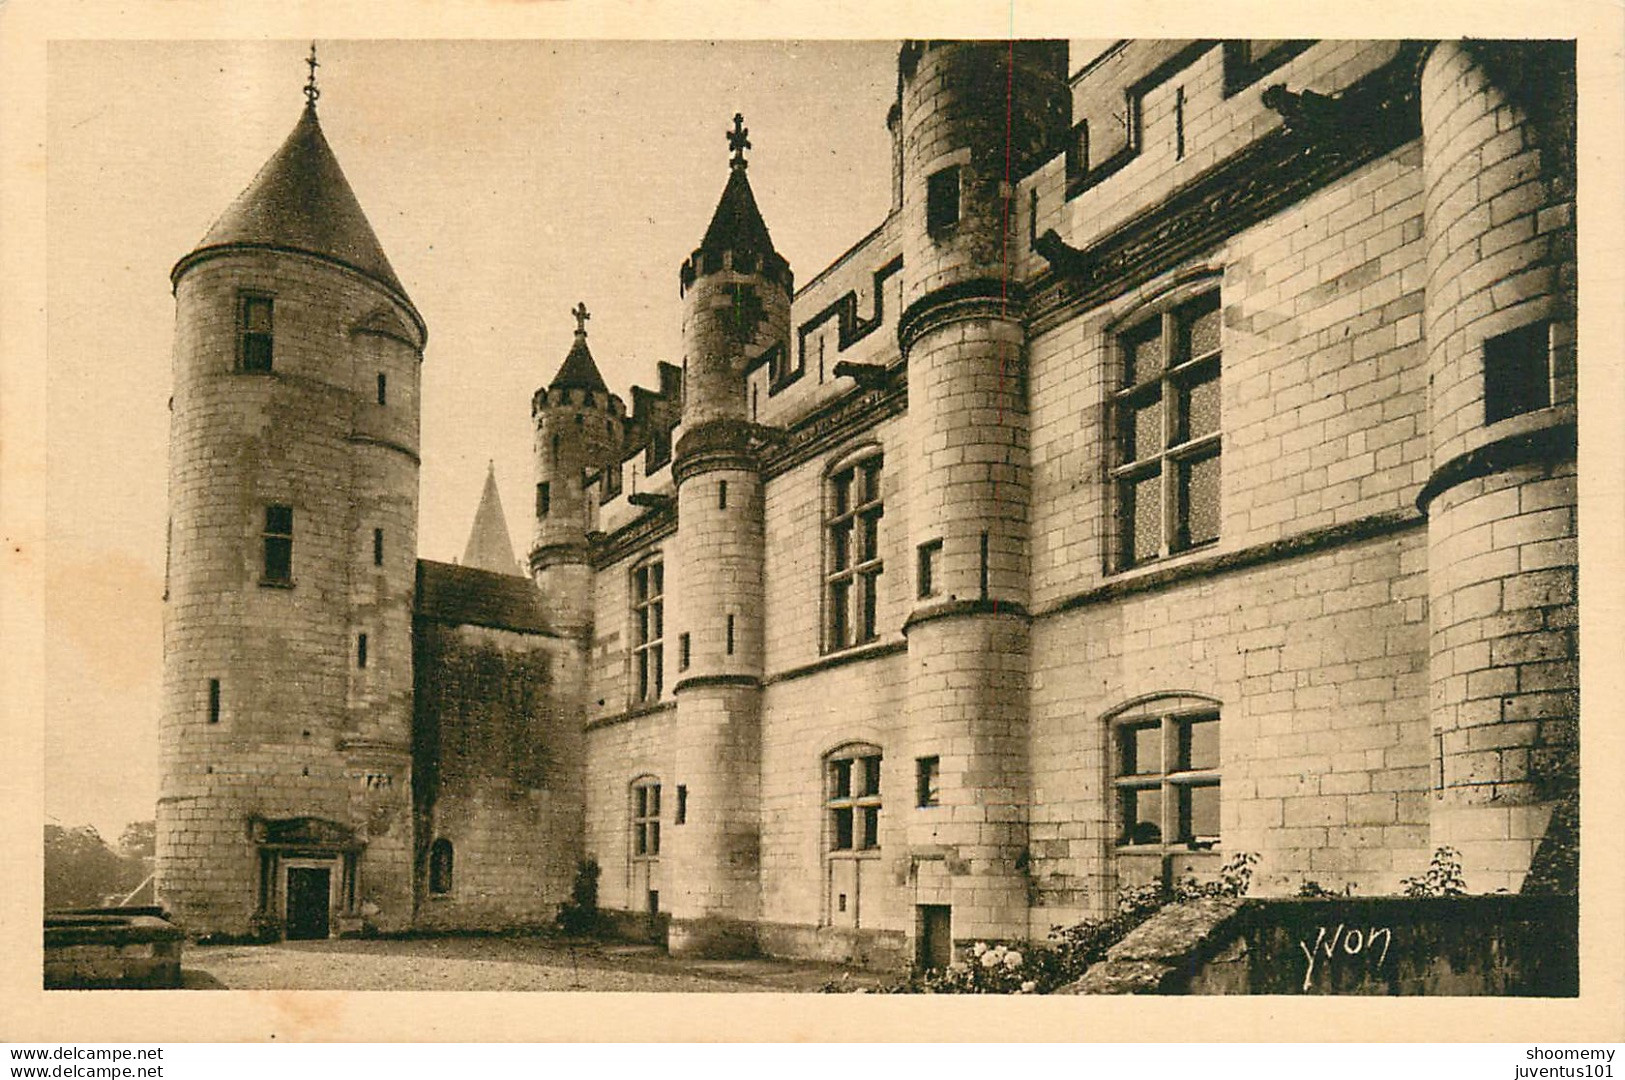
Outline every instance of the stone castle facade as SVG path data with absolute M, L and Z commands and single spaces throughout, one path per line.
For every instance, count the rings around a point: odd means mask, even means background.
M 943 960 L 957 941 L 1041 937 L 1052 925 L 1108 910 L 1122 886 L 1212 872 L 1237 852 L 1259 855 L 1254 892 L 1397 891 L 1442 845 L 1458 849 L 1472 890 L 1573 889 L 1578 775 L 1574 51 L 1553 43 L 1216 41 L 1120 43 L 1073 74 L 1064 42 L 908 42 L 899 51 L 890 214 L 799 289 L 752 196 L 741 123 L 712 225 L 678 269 L 683 357 L 625 402 L 605 385 L 587 343 L 586 310 L 558 375 L 534 396 L 536 503 L 522 570 L 490 483 L 462 566 L 416 558 L 419 377 L 427 331 L 361 212 L 310 106 L 280 151 L 174 273 L 176 311 L 159 897 L 195 935 L 482 928 L 550 923 L 591 858 L 606 919 L 691 954 L 773 953 L 889 963 Z

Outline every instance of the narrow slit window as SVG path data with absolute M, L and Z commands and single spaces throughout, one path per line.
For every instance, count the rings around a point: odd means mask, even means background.
M 444 895 L 452 892 L 454 855 L 452 843 L 447 838 L 437 838 L 431 847 L 429 863 L 429 892 L 436 895 Z
M 735 646 L 735 615 L 729 614 L 726 618 L 726 651 L 728 655 L 733 655 Z
M 727 481 L 719 481 L 718 490 L 718 508 L 722 510 L 727 509 L 728 501 L 727 502 L 728 490 Z
M 536 491 L 536 514 L 539 519 L 548 516 L 550 512 L 550 483 L 545 481 L 537 484 Z
M 273 300 L 268 296 L 243 296 L 240 300 L 240 350 L 239 361 L 241 370 L 248 372 L 270 372 L 273 368 Z
M 376 396 L 377 404 L 382 405 L 387 405 L 387 375 L 380 371 L 377 375 L 376 390 Z
M 212 677 L 208 682 L 208 723 L 214 724 L 219 722 L 221 710 L 221 687 L 220 680 Z
M 1176 159 L 1182 159 L 1185 153 L 1185 92 L 1183 86 L 1176 88 L 1174 108 Z
M 674 817 L 674 825 L 682 825 L 686 823 L 688 792 L 686 785 L 678 785 L 676 790 L 677 798 Z
M 927 181 L 927 197 L 926 204 L 928 232 L 932 234 L 944 232 L 957 224 L 960 218 L 960 170 L 958 166 L 950 166 L 931 175 Z
M 384 561 L 384 530 L 380 528 L 373 529 L 373 562 L 375 566 L 382 566 Z
M 357 668 L 366 668 L 368 665 L 368 635 L 365 633 L 360 633 L 357 638 L 356 654 L 357 658 Z
M 937 569 L 944 543 L 940 538 L 921 544 L 918 549 L 917 586 L 917 597 L 923 599 L 934 595 L 938 592 L 937 579 Z
M 262 537 L 263 555 L 262 582 L 272 585 L 288 585 L 292 584 L 293 508 L 282 505 L 270 505 L 265 508 L 265 522 Z
M 690 665 L 691 651 L 691 639 L 688 631 L 679 635 L 679 670 L 687 670 Z

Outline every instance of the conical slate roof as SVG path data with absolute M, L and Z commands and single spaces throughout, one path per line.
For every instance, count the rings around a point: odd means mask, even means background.
M 308 104 L 294 130 L 207 234 L 197 248 L 177 264 L 172 278 L 206 252 L 220 248 L 248 247 L 298 251 L 333 260 L 373 278 L 411 304 L 322 131 L 313 105 Z
M 517 575 L 519 571 L 494 476 L 494 462 L 489 467 L 481 499 L 460 565 L 501 574 Z
M 723 251 L 746 252 L 762 255 L 776 254 L 768 231 L 755 199 L 741 161 L 731 169 L 729 178 L 701 244 L 700 250 L 719 253 Z
M 586 343 L 585 332 L 577 331 L 573 345 L 549 385 L 550 389 L 573 388 L 607 392 L 607 386 L 603 379 Z

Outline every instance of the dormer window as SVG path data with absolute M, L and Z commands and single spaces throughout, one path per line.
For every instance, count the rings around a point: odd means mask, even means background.
M 268 372 L 272 371 L 273 351 L 273 301 L 269 296 L 245 295 L 240 298 L 239 321 L 240 337 L 239 362 L 241 370 L 248 372 Z

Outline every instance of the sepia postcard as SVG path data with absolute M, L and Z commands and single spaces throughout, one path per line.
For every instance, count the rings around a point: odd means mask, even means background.
M 5 607 L 8 875 L 4 1039 L 345 1040 L 1621 1040 L 1620 730 L 1616 725 L 1621 497 L 1619 20 L 1586 3 L 1485 11 L 1088 11 L 1051 3 L 923 13 L 906 7 L 467 5 L 409 14 L 346 7 L 257 17 L 233 8 L 10 8 L 4 13 Z

